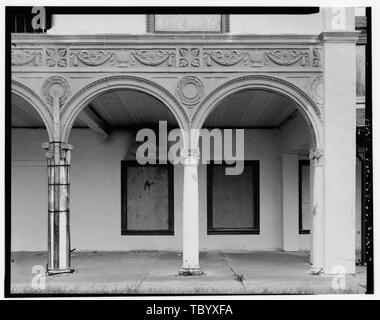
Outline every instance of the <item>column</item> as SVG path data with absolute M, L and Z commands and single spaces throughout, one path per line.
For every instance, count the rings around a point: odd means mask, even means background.
M 199 214 L 198 173 L 199 153 L 199 149 L 187 149 L 184 153 L 183 163 L 184 167 L 184 177 L 183 200 L 183 263 L 179 273 L 182 275 L 200 275 L 204 272 L 200 269 L 199 262 Z
M 48 268 L 47 273 L 50 274 L 72 272 L 70 261 L 70 242 L 69 211 L 70 187 L 69 174 L 72 146 L 63 142 L 55 141 L 43 144 L 43 148 L 49 150 L 46 152 L 48 171 L 48 262 L 47 264 Z
M 282 154 L 282 191 L 283 195 L 282 200 L 282 229 L 283 251 L 298 251 L 299 249 L 298 239 L 299 229 L 299 176 L 299 162 L 298 164 L 299 159 L 298 154 Z
M 325 210 L 324 221 L 324 273 L 329 274 L 343 273 L 348 274 L 355 274 L 355 173 L 356 151 L 356 43 L 358 36 L 355 30 L 353 8 L 324 8 L 326 15 L 325 19 L 326 23 L 325 30 L 320 37 L 323 42 L 324 60 L 324 177 L 325 186 L 324 191 L 324 206 Z
M 312 239 L 311 260 L 312 264 L 311 271 L 312 274 L 319 274 L 323 272 L 324 266 L 324 224 L 323 181 L 323 174 L 322 153 L 322 149 L 312 149 L 310 152 L 310 161 L 312 176 L 311 182 L 312 184 L 312 226 L 311 235 Z
M 314 170 L 313 163 L 314 162 L 310 161 L 311 163 L 309 167 L 310 168 L 309 185 L 310 190 L 309 191 L 310 207 L 312 211 L 313 206 L 313 202 L 314 182 Z M 313 218 L 311 218 L 310 235 L 309 234 L 310 244 L 310 264 L 313 265 Z

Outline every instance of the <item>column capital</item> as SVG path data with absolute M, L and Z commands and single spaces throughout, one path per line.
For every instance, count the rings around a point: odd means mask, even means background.
M 181 150 L 181 154 L 182 162 L 184 165 L 197 165 L 199 164 L 200 154 L 200 150 L 197 148 L 184 148 Z
M 319 160 L 323 155 L 323 151 L 322 149 L 314 148 L 310 150 L 309 155 L 309 159 L 312 160 Z
M 69 153 L 74 149 L 73 145 L 65 143 L 66 142 L 56 141 L 52 141 L 48 142 L 42 143 L 42 149 L 47 150 L 46 152 L 46 156 L 49 160 L 54 158 L 55 148 L 57 147 L 59 148 L 60 156 L 61 159 L 67 158 L 71 157 L 67 154 Z
M 313 206 L 312 215 L 315 216 L 320 213 L 319 212 L 318 204 L 316 204 Z
M 49 149 L 52 145 L 57 144 L 61 144 L 62 149 L 73 150 L 74 148 L 74 146 L 70 144 L 60 141 L 49 141 L 51 142 L 46 142 L 42 143 L 42 148 L 45 149 Z

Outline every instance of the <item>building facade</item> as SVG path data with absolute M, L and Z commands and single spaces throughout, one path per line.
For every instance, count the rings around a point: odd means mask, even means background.
M 356 249 L 361 247 L 360 163 L 356 159 L 356 119 L 365 103 L 357 94 L 357 44 L 361 34 L 355 30 L 355 16 L 359 12 L 353 8 L 321 8 L 319 12 L 301 15 L 55 15 L 46 33 L 12 33 L 12 241 L 12 251 L 48 251 L 48 268 L 50 273 L 65 272 L 71 269 L 70 250 L 179 250 L 183 255 L 181 271 L 187 275 L 200 273 L 199 250 L 310 250 L 312 273 L 355 273 Z M 143 166 L 136 162 L 136 134 L 142 127 L 158 133 L 159 121 L 165 121 L 169 129 L 182 129 L 181 163 L 174 165 L 160 162 Z M 220 149 L 213 138 L 214 152 L 217 148 L 223 161 L 201 162 L 200 146 L 206 143 L 195 130 L 221 128 L 224 147 Z M 244 129 L 244 157 L 236 160 L 244 163 L 244 173 L 234 176 L 225 175 L 228 148 L 235 149 L 236 129 Z M 157 135 L 156 144 L 166 152 L 175 141 Z

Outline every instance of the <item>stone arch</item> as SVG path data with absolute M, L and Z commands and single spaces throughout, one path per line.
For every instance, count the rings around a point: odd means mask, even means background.
M 302 90 L 293 84 L 285 80 L 276 77 L 265 75 L 250 75 L 235 78 L 219 86 L 206 96 L 195 111 L 192 118 L 192 129 L 201 129 L 205 121 L 212 111 L 217 107 L 218 103 L 228 96 L 245 90 L 260 89 L 280 94 L 288 98 L 295 103 L 296 108 L 301 112 L 309 127 L 314 145 L 314 148 L 323 149 L 323 116 L 321 111 L 313 100 Z M 193 130 L 196 132 L 199 130 Z
M 11 85 L 11 90 L 12 94 L 16 94 L 30 104 L 37 112 L 41 118 L 46 128 L 50 142 L 53 140 L 53 124 L 51 111 L 43 99 L 34 91 L 25 85 L 13 79 Z
M 126 75 L 117 75 L 99 79 L 86 85 L 74 94 L 67 102 L 64 106 L 61 112 L 61 125 L 62 130 L 61 137 L 62 141 L 67 142 L 69 137 L 70 132 L 73 125 L 80 112 L 87 106 L 87 104 L 97 97 L 107 92 L 124 89 L 135 90 L 148 94 L 154 97 L 164 104 L 172 113 L 176 119 L 182 132 L 187 132 L 189 125 L 189 119 L 185 110 L 178 100 L 167 90 L 154 82 L 143 78 Z

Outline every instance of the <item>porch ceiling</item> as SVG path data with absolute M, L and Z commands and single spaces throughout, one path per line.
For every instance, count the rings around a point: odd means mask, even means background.
M 103 121 L 110 127 L 114 128 L 118 128 L 136 126 L 150 126 L 157 125 L 158 120 L 166 120 L 171 127 L 178 127 L 177 121 L 169 109 L 161 102 L 155 98 L 145 93 L 131 90 L 120 90 L 107 93 L 97 98 L 90 103 L 89 108 Z
M 257 128 L 277 128 L 296 112 L 293 102 L 279 94 L 262 90 L 247 90 L 229 96 L 220 102 L 205 121 L 204 127 Z M 107 93 L 93 100 L 89 107 L 100 121 L 110 128 L 118 128 L 136 126 L 156 126 L 158 120 L 167 120 L 170 127 L 177 127 L 177 121 L 169 110 L 159 101 L 150 95 L 140 92 L 129 90 L 121 90 Z M 13 93 L 11 97 L 12 117 L 12 128 L 44 128 L 44 123 L 36 110 L 26 101 Z M 75 122 L 73 127 L 90 127 L 80 116 Z M 361 127 L 362 113 L 358 109 L 357 116 L 357 125 Z
M 93 100 L 81 113 L 74 123 L 74 127 L 80 128 L 89 126 L 81 115 L 90 110 L 92 117 L 96 116 L 96 122 L 100 121 L 110 128 L 121 128 L 137 126 L 155 126 L 159 120 L 167 120 L 169 127 L 178 127 L 176 119 L 168 109 L 159 101 L 150 95 L 140 92 L 129 90 L 121 90 L 107 93 Z M 44 127 L 44 123 L 38 113 L 22 98 L 12 93 L 12 127 L 16 128 L 31 127 Z
M 131 90 L 119 90 L 106 93 L 93 100 L 81 113 L 75 122 L 73 127 L 89 127 L 88 123 L 81 115 L 86 113 L 92 117 L 93 121 L 102 123 L 106 128 L 119 128 L 149 126 L 155 126 L 159 120 L 168 120 L 168 127 L 177 127 L 177 121 L 170 111 L 157 99 L 145 93 Z M 262 90 L 248 90 L 233 94 L 224 99 L 214 110 L 206 120 L 204 127 L 240 127 L 244 128 L 253 127 L 278 127 L 297 110 L 290 100 L 278 94 Z M 45 127 L 38 113 L 23 99 L 16 95 L 12 95 L 12 127 Z
M 12 119 L 12 127 L 16 127 L 20 128 L 25 127 L 44 127 L 43 121 L 38 113 L 29 103 L 19 96 L 15 94 L 12 94 L 11 99 L 12 115 L 11 113 Z
M 281 95 L 269 91 L 259 90 L 247 90 L 230 95 L 220 102 L 205 121 L 205 127 L 239 127 L 243 128 L 252 127 L 278 127 L 294 114 L 297 110 L 292 101 Z

